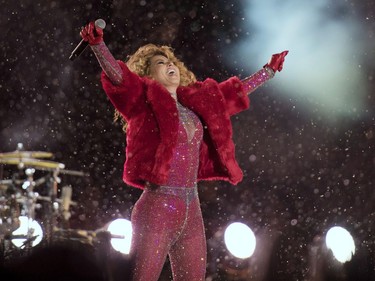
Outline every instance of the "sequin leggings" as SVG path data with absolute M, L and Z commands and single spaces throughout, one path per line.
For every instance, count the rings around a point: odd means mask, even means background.
M 158 280 L 164 265 L 167 255 L 169 256 L 174 281 L 200 281 L 205 280 L 206 262 L 206 256 L 207 252 L 202 215 L 196 186 L 195 188 L 170 187 L 162 186 L 156 189 L 146 188 L 135 205 L 132 214 L 133 238 L 131 251 L 133 262 L 133 281 L 149 281 Z

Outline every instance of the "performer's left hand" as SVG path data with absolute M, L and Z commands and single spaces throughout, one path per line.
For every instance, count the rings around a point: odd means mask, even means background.
M 279 72 L 283 69 L 283 65 L 285 58 L 289 51 L 287 50 L 277 54 L 273 54 L 270 60 L 264 67 L 270 67 L 274 72 L 279 71 Z

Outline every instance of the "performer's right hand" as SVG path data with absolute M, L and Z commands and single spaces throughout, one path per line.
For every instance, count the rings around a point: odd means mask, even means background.
M 84 27 L 83 28 L 80 33 L 80 34 L 84 41 L 86 41 L 91 45 L 96 45 L 102 42 L 103 42 L 103 29 L 96 27 L 94 22 L 90 22 L 89 24 Z
M 276 71 L 280 71 L 279 72 L 283 69 L 283 65 L 285 58 L 285 56 L 290 52 L 288 51 L 287 50 L 277 54 L 273 54 L 270 60 L 264 67 L 270 67 L 276 74 Z

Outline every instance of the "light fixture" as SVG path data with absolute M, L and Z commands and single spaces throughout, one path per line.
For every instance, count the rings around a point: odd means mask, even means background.
M 234 256 L 241 259 L 245 259 L 251 257 L 255 250 L 256 246 L 256 239 L 254 234 L 252 230 L 248 226 L 240 222 L 236 222 L 229 225 L 226 229 L 224 234 L 224 238 L 225 244 L 229 252 Z
M 41 226 L 36 220 L 32 220 L 32 219 L 25 216 L 20 216 L 19 218 L 20 226 L 19 228 L 12 232 L 12 236 L 11 240 L 14 245 L 19 248 L 24 248 L 29 242 L 32 247 L 33 247 L 39 244 L 43 238 L 43 231 Z
M 344 263 L 351 260 L 353 255 L 355 254 L 355 244 L 352 235 L 345 229 L 338 226 L 334 226 L 328 231 L 326 235 L 326 245 L 328 249 L 331 249 L 334 256 L 339 262 Z
M 115 220 L 108 224 L 107 231 L 110 232 L 112 237 L 110 241 L 112 246 L 115 250 L 124 254 L 129 254 L 130 250 L 132 235 L 132 228 L 131 223 L 129 220 L 120 218 Z

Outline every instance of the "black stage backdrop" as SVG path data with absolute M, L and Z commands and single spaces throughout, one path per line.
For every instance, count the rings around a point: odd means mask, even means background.
M 220 81 L 234 75 L 244 78 L 263 65 L 247 70 L 228 62 L 228 46 L 257 34 L 258 30 L 250 25 L 245 29 L 241 23 L 246 17 L 245 4 L 240 1 L 92 1 L 2 0 L 0 15 L 0 152 L 14 151 L 19 143 L 23 143 L 25 150 L 53 152 L 54 156 L 51 160 L 65 164 L 66 169 L 85 172 L 85 176 L 60 174 L 59 193 L 62 186 L 71 185 L 73 189 L 73 199 L 78 205 L 72 207 L 71 228 L 95 230 L 117 217 L 129 218 L 131 209 L 142 191 L 126 186 L 122 181 L 122 168 L 124 159 L 125 137 L 119 123 L 113 123 L 113 109 L 100 86 L 100 68 L 89 48 L 73 62 L 68 59 L 71 52 L 80 40 L 79 32 L 83 24 L 98 18 L 106 19 L 105 40 L 115 57 L 124 60 L 140 46 L 149 42 L 172 45 L 177 54 L 200 79 L 211 77 Z M 251 108 L 232 119 L 238 160 L 244 172 L 244 180 L 236 187 L 223 182 L 200 183 L 200 193 L 208 240 L 210 244 L 229 222 L 239 219 L 251 226 L 255 233 L 275 241 L 274 257 L 268 272 L 279 272 L 269 280 L 304 280 L 310 273 L 309 250 L 313 241 L 324 235 L 330 226 L 339 225 L 348 228 L 355 238 L 362 266 L 366 260 L 366 267 L 362 269 L 363 280 L 374 278 L 373 243 L 375 201 L 374 182 L 375 147 L 374 100 L 374 52 L 372 47 L 360 66 L 366 78 L 365 105 L 360 114 L 349 115 L 334 121 L 326 121 L 318 109 L 309 111 L 298 105 L 296 97 L 283 98 L 282 90 L 272 81 L 251 95 Z M 368 42 L 373 41 L 374 19 L 374 6 L 372 1 L 351 1 L 347 14 L 363 19 L 363 31 Z M 9 179 L 18 169 L 11 165 L 2 165 L 2 179 Z M 281 81 L 292 66 L 287 63 L 294 57 L 292 51 L 286 59 L 284 70 L 274 78 Z M 301 59 L 297 64 L 307 77 L 310 66 Z M 208 274 L 215 275 L 218 261 L 211 258 Z M 312 53 L 319 49 L 320 41 L 310 48 Z M 48 172 L 37 170 L 36 177 L 44 176 Z M 327 0 L 326 8 L 331 9 L 334 4 Z M 208 248 L 210 257 L 218 250 Z M 42 193 L 46 187 L 42 185 L 36 188 Z M 318 108 L 312 101 L 307 107 Z M 251 57 L 243 57 L 242 61 L 251 61 Z M 345 46 L 337 45 L 337 51 Z

